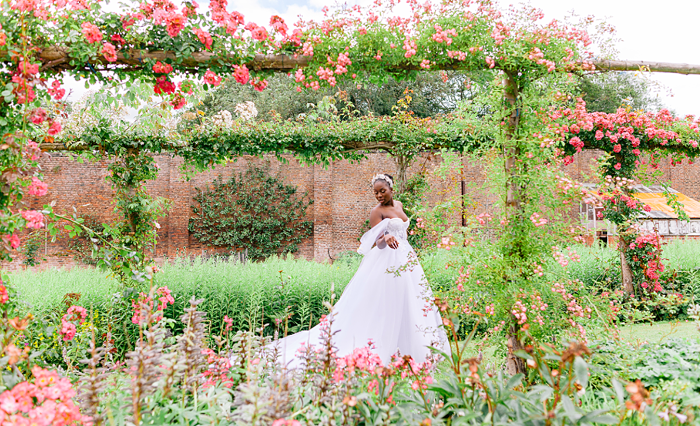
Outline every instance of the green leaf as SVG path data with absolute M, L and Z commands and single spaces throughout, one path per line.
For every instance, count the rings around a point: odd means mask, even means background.
M 588 383 L 588 376 L 589 376 L 587 363 L 580 356 L 576 356 L 574 363 L 574 369 L 576 377 L 580 385 L 585 389 Z
M 625 392 L 624 388 L 621 383 L 614 378 L 613 377 L 612 382 L 613 388 L 615 392 L 617 401 L 620 406 L 624 406 L 625 402 Z
M 567 416 L 571 421 L 576 422 L 582 417 L 577 411 L 571 399 L 566 395 L 562 395 L 561 398 L 562 405 Z
M 587 414 L 578 421 L 582 425 L 588 425 L 593 426 L 599 424 L 618 424 L 620 419 L 616 417 L 609 414 L 604 414 L 607 410 L 598 410 Z

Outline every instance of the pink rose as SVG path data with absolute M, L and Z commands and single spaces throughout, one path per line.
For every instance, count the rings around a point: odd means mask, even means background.
M 199 28 L 194 28 L 196 29 L 193 29 L 194 34 L 199 38 L 200 42 L 204 44 L 206 51 L 210 49 L 213 43 L 213 41 L 212 36 L 208 32 L 203 30 Z
M 20 240 L 18 236 L 15 234 L 11 234 L 13 235 L 7 235 L 3 236 L 3 240 L 10 245 L 11 248 L 14 249 L 18 248 L 20 244 Z
M 187 20 L 186 16 L 174 13 L 167 18 L 166 26 L 166 30 L 171 37 L 176 37 L 181 31 L 184 27 Z
M 61 132 L 62 128 L 61 124 L 57 121 L 52 121 L 49 127 L 48 132 L 49 135 L 55 135 Z
M 217 86 L 221 84 L 222 78 L 220 77 L 215 73 L 210 70 L 209 70 L 204 74 L 204 79 L 205 83 L 209 84 L 216 87 Z
M 22 217 L 27 221 L 26 226 L 27 228 L 40 229 L 44 227 L 44 217 L 42 213 L 34 210 L 27 210 L 21 212 Z
M 183 108 L 187 103 L 187 102 L 182 93 L 176 93 L 170 103 L 174 108 L 176 110 Z
M 36 108 L 31 112 L 29 116 L 29 120 L 33 123 L 37 125 L 39 125 L 43 123 L 47 117 L 47 112 L 42 108 Z
M 265 28 L 263 27 L 257 27 L 252 33 L 252 38 L 256 40 L 261 41 L 265 40 L 268 38 L 268 34 Z
M 258 80 L 257 78 L 253 78 L 250 83 L 256 91 L 262 92 L 267 86 L 268 84 L 267 80 L 263 79 L 264 80 Z
M 234 71 L 233 76 L 236 82 L 242 84 L 246 84 L 249 80 L 250 76 L 249 71 L 245 65 L 240 65 L 242 66 L 234 65 Z M 297 73 L 302 70 L 298 70 Z M 303 76 L 303 71 L 302 74 Z
M 98 27 L 91 23 L 87 22 L 83 22 L 81 25 L 83 35 L 89 43 L 94 43 L 102 40 L 103 36 L 101 32 Z
M 168 74 L 173 71 L 173 67 L 170 64 L 157 61 L 153 66 L 152 68 L 155 73 L 164 74 Z
M 117 54 L 116 49 L 114 45 L 108 42 L 103 43 L 103 48 L 102 53 L 105 58 L 109 62 L 116 62 L 117 60 Z
M 29 186 L 27 191 L 29 195 L 38 196 L 42 196 L 46 195 L 48 189 L 48 185 L 35 177 L 32 177 L 32 181 Z

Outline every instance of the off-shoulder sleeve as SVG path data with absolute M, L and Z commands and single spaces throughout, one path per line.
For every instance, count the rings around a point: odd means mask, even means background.
M 379 223 L 372 228 L 363 235 L 360 240 L 360 246 L 357 250 L 357 252 L 365 256 L 372 248 L 377 239 L 383 234 L 386 229 L 390 219 L 384 219 Z

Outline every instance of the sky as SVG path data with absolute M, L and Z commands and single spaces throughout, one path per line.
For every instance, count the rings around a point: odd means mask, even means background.
M 605 20 L 616 28 L 618 59 L 700 64 L 700 50 L 694 45 L 697 38 L 697 16 L 700 11 L 700 4 L 687 0 L 668 0 L 653 2 L 647 0 L 529 0 L 529 5 L 543 9 L 546 20 L 563 18 L 571 12 L 584 16 L 591 15 Z M 322 19 L 322 7 L 338 4 L 371 4 L 371 0 L 349 0 L 338 3 L 334 0 L 229 0 L 229 11 L 237 10 L 245 16 L 246 22 L 251 21 L 267 26 L 271 15 L 281 15 L 291 26 L 301 14 L 306 19 Z M 674 74 L 646 73 L 643 77 L 659 84 L 655 91 L 664 105 L 680 116 L 691 114 L 700 116 L 700 75 L 687 76 Z M 199 7 L 205 11 L 208 7 L 208 1 L 202 0 Z M 500 0 L 501 7 L 519 3 Z M 75 90 L 76 96 L 83 90 Z

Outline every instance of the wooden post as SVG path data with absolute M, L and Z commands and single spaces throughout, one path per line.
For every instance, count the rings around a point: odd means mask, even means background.
M 517 137 L 517 131 L 520 119 L 520 112 L 519 103 L 520 91 L 516 80 L 510 74 L 506 73 L 503 82 L 506 103 L 505 107 L 509 114 L 505 124 L 505 144 L 503 150 L 505 160 L 504 164 L 506 176 L 506 216 L 510 224 L 516 223 L 522 219 L 522 203 L 521 192 L 525 189 L 515 180 L 518 168 L 517 162 L 521 151 Z M 525 372 L 526 368 L 524 361 L 515 355 L 516 351 L 524 349 L 518 338 L 519 327 L 517 323 L 509 328 L 507 335 L 507 347 L 508 351 L 506 363 L 506 368 L 509 374 L 513 375 Z M 513 247 L 511 255 L 516 255 L 522 252 L 521 247 Z

